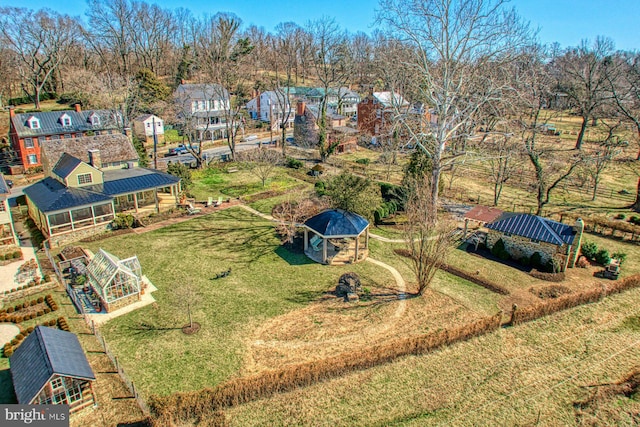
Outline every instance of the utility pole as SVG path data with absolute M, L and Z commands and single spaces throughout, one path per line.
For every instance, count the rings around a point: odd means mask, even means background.
M 157 153 L 157 136 L 156 129 L 155 116 L 152 116 L 153 137 L 154 148 L 154 152 L 153 156 L 154 160 L 154 169 L 158 170 Z

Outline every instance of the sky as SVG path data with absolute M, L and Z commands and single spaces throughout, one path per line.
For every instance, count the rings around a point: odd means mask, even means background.
M 563 47 L 576 46 L 584 39 L 593 40 L 598 36 L 605 36 L 614 40 L 617 49 L 628 50 L 640 50 L 640 32 L 637 27 L 640 16 L 640 0 L 511 0 L 510 6 L 515 7 L 521 17 L 530 22 L 531 27 L 539 30 L 539 38 L 542 43 L 558 42 Z M 291 21 L 301 25 L 324 16 L 335 18 L 339 25 L 353 33 L 360 31 L 370 33 L 376 28 L 374 24 L 375 12 L 378 7 L 378 0 L 322 0 L 318 1 L 256 0 L 145 0 L 149 3 L 155 3 L 164 8 L 173 9 L 181 7 L 189 10 L 196 16 L 221 12 L 232 12 L 242 19 L 244 26 L 254 24 L 271 32 L 278 23 Z M 74 16 L 84 17 L 87 6 L 86 0 L 64 0 L 57 2 L 50 0 L 31 0 L 25 4 L 14 0 L 0 0 L 0 6 L 14 6 L 38 9 L 45 7 Z

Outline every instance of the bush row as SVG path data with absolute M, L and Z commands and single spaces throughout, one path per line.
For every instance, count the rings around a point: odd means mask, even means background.
M 609 295 L 622 292 L 630 289 L 640 287 L 640 275 L 634 275 L 621 280 L 602 285 L 601 287 L 589 289 L 578 293 L 573 293 L 561 296 L 555 299 L 547 300 L 538 304 L 522 308 L 517 308 L 512 314 L 510 323 L 514 325 L 537 319 L 547 315 L 588 303 L 596 302 Z
M 4 357 L 10 357 L 15 351 L 26 337 L 34 331 L 35 327 L 32 326 L 27 328 L 8 343 L 5 344 L 3 348 L 3 353 Z M 42 323 L 42 326 L 50 326 L 48 327 L 56 326 L 57 322 L 55 319 Z
M 606 266 L 611 260 L 611 258 L 619 259 L 623 263 L 627 256 L 626 253 L 616 252 L 610 255 L 608 250 L 605 248 L 599 248 L 596 243 L 587 241 L 581 245 L 581 251 L 582 255 L 586 257 L 589 261 L 593 261 L 601 265 Z
M 0 261 L 17 259 L 21 259 L 22 257 L 22 252 L 19 250 L 15 250 L 17 251 L 6 252 L 2 254 L 0 254 Z
M 24 285 L 4 291 L 4 295 L 8 294 L 37 286 L 43 283 L 48 283 L 51 279 L 49 275 L 47 274 L 41 279 L 38 277 L 36 277 L 29 282 L 25 285 Z
M 529 275 L 535 278 L 551 282 L 561 282 L 565 280 L 565 273 L 563 272 L 552 273 L 540 271 L 534 268 L 529 273 Z
M 165 397 L 156 396 L 151 399 L 150 408 L 161 425 L 170 425 L 177 419 L 189 419 L 195 416 L 205 419 L 219 409 L 244 403 L 278 393 L 295 389 L 340 376 L 356 371 L 369 368 L 393 361 L 402 356 L 424 354 L 447 345 L 466 340 L 498 329 L 501 324 L 502 312 L 494 316 L 482 318 L 472 323 L 419 336 L 399 339 L 367 349 L 349 352 L 325 359 L 306 363 L 262 373 L 254 376 L 234 379 L 220 385 L 214 389 L 207 389 L 190 392 L 178 393 Z
M 49 293 L 46 297 L 42 297 L 0 310 L 0 322 L 6 322 L 19 323 L 39 317 L 54 311 L 58 310 L 58 306 Z M 21 313 L 30 307 L 34 307 L 45 302 L 47 307 L 27 313 Z
M 584 221 L 586 231 L 600 232 L 605 229 L 609 229 L 613 232 L 618 231 L 625 233 L 630 233 L 634 236 L 640 235 L 640 227 L 638 227 L 637 221 L 631 218 L 630 222 L 626 222 L 615 220 L 611 220 L 598 216 L 585 216 L 569 213 L 561 213 L 561 222 L 566 219 L 575 220 L 581 217 Z

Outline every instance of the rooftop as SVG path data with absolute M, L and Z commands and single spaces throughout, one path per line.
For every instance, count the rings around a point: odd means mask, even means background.
M 572 244 L 576 233 L 572 226 L 534 215 L 529 214 L 505 213 L 493 222 L 487 225 L 487 228 L 498 231 L 553 244 L 559 246 L 565 244 Z
M 326 237 L 349 236 L 358 236 L 369 226 L 369 222 L 361 216 L 355 213 L 346 211 L 339 209 L 330 209 L 322 212 L 307 220 L 304 225 L 315 232 Z

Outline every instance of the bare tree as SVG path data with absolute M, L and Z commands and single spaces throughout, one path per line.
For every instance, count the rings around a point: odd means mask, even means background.
M 249 56 L 253 49 L 250 39 L 241 37 L 239 31 L 241 22 L 237 17 L 227 14 L 217 14 L 204 22 L 199 29 L 198 36 L 198 56 L 199 64 L 203 70 L 205 78 L 216 85 L 212 85 L 213 89 L 219 91 L 219 96 L 225 98 L 227 106 L 223 109 L 227 144 L 231 152 L 231 157 L 235 159 L 236 153 L 236 141 L 239 131 L 244 127 L 245 117 L 239 113 L 248 100 L 249 90 L 246 86 L 244 79 L 244 71 L 249 61 Z
M 596 201 L 598 188 L 602 178 L 602 174 L 611 164 L 614 159 L 622 153 L 622 149 L 626 142 L 620 140 L 620 136 L 616 134 L 622 124 L 618 122 L 610 125 L 604 122 L 608 129 L 606 137 L 601 141 L 596 148 L 585 154 L 585 168 L 592 181 L 593 186 L 592 191 L 592 201 Z
M 519 54 L 519 49 L 529 36 L 528 26 L 522 24 L 515 12 L 504 10 L 505 0 L 435 0 L 426 2 L 421 0 L 381 0 L 378 21 L 388 27 L 391 35 L 410 46 L 412 55 L 409 65 L 419 80 L 417 89 L 417 101 L 432 108 L 438 120 L 431 126 L 424 126 L 424 122 L 406 120 L 406 127 L 412 139 L 420 148 L 428 153 L 432 160 L 431 188 L 432 192 L 431 217 L 436 218 L 439 182 L 448 148 L 452 141 L 460 137 L 463 129 L 474 128 L 466 125 L 475 121 L 478 110 L 485 103 L 502 96 L 506 89 L 501 81 L 497 82 L 487 71 L 509 63 Z
M 456 224 L 446 219 L 437 219 L 431 215 L 438 210 L 432 207 L 433 200 L 430 177 L 424 176 L 420 182 L 415 182 L 407 188 L 410 189 L 405 202 L 405 210 L 407 218 L 404 228 L 405 243 L 409 253 L 411 268 L 415 276 L 418 288 L 416 293 L 421 296 L 431 283 L 436 273 L 446 262 L 447 257 L 458 241 L 454 232 Z
M 288 200 L 275 206 L 272 211 L 272 216 L 280 221 L 276 227 L 277 232 L 282 238 L 284 243 L 293 243 L 294 239 L 298 232 L 299 226 L 307 220 L 323 210 L 329 207 L 329 202 L 327 198 L 319 198 L 311 196 L 305 197 L 298 201 L 292 200 L 290 195 Z
M 483 145 L 485 150 L 486 159 L 490 169 L 490 177 L 492 181 L 494 197 L 493 203 L 494 207 L 498 205 L 504 184 L 508 182 L 522 167 L 521 146 L 519 142 L 513 139 L 512 135 L 506 133 L 497 135 L 489 141 L 485 141 Z
M 323 89 L 323 95 L 318 110 L 316 122 L 318 129 L 318 138 L 317 147 L 322 161 L 326 160 L 335 150 L 339 144 L 338 140 L 330 141 L 328 135 L 329 124 L 327 117 L 328 100 L 331 89 L 338 89 L 346 80 L 350 72 L 347 62 L 349 56 L 348 51 L 348 41 L 345 33 L 333 19 L 325 18 L 308 24 L 308 31 L 311 36 L 312 61 L 316 75 Z
M 567 94 L 573 106 L 582 119 L 581 127 L 577 137 L 575 148 L 581 149 L 586 130 L 590 120 L 595 119 L 598 112 L 609 99 L 609 94 L 606 68 L 613 51 L 613 41 L 599 36 L 590 47 L 588 41 L 583 41 L 579 47 L 569 49 L 560 57 L 556 59 L 555 64 L 559 70 L 559 88 Z
M 237 160 L 245 164 L 245 166 L 250 172 L 261 180 L 262 186 L 264 188 L 268 179 L 273 175 L 277 166 L 280 165 L 282 158 L 278 152 L 274 150 L 262 147 L 260 148 L 245 151 L 237 154 Z
M 566 151 L 541 141 L 547 125 L 548 121 L 555 116 L 551 113 L 543 110 L 553 86 L 552 79 L 547 70 L 544 63 L 544 54 L 540 48 L 535 46 L 530 48 L 529 55 L 515 65 L 513 74 L 515 91 L 514 110 L 512 126 L 517 129 L 525 152 L 534 170 L 534 184 L 536 192 L 537 209 L 536 214 L 541 215 L 544 207 L 549 203 L 552 192 L 565 180 L 570 176 L 583 161 L 583 157 L 577 154 L 569 155 Z
M 68 54 L 78 32 L 78 23 L 68 16 L 44 9 L 36 12 L 22 8 L 7 7 L 9 8 L 0 8 L 0 31 L 4 44 L 14 51 L 19 59 L 17 67 L 24 82 L 28 82 L 31 91 L 26 91 L 27 95 L 32 96 L 35 108 L 40 109 L 40 98 L 43 90 Z

